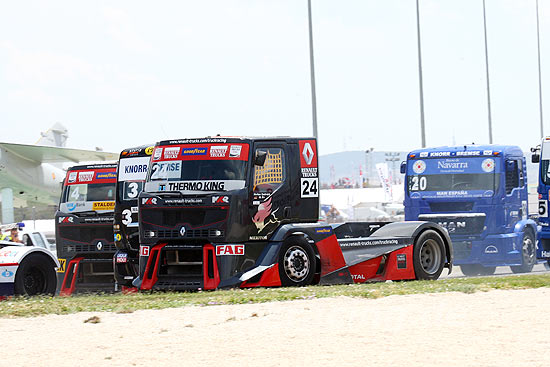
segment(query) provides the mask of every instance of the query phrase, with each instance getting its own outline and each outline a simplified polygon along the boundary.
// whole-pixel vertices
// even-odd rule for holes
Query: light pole
[[[537,36],[537,41],[538,63],[538,73],[539,95],[539,100],[540,122],[540,130],[541,140],[544,136],[543,121],[543,114],[542,93],[541,70],[541,64],[540,41],[539,18],[539,2],[540,1],[536,0],[536,14]]]
[[[313,130],[313,134],[316,139],[318,139],[317,121],[316,100],[315,76],[314,63],[313,35],[312,24],[311,0],[308,0],[308,5],[309,37],[310,71],[311,85],[312,107]],[[319,145],[319,142],[316,143]]]
[[[422,148],[426,147],[425,127],[424,110],[423,84],[422,64],[421,51],[421,40],[420,25],[419,4],[419,0],[416,0],[416,7],[417,29],[417,45],[419,77],[419,87],[420,109],[421,136],[421,142]]]
[[[366,181],[366,185],[368,188],[369,182],[369,177],[371,176],[372,160],[372,155],[374,148],[372,147],[364,151],[366,155],[365,158],[366,165],[365,169]]]
[[[488,116],[489,138],[489,143],[491,144],[493,143],[492,130],[491,101],[490,98],[490,90],[489,67],[489,61],[487,41],[487,36],[486,15],[486,11],[485,0],[483,0],[483,15],[484,33],[485,55],[486,77],[487,100],[488,110]]]
[[[400,153],[396,152],[389,152],[385,153],[385,161],[388,162],[392,162],[391,165],[392,179],[392,183],[396,183],[395,167],[395,163],[400,160]]]

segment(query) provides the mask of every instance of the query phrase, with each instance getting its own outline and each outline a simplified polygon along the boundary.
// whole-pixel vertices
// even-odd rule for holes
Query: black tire
[[[34,253],[36,254],[31,254],[24,258],[16,272],[15,281],[15,294],[23,296],[31,296],[44,294],[49,295],[54,295],[55,293],[57,283],[57,279],[53,261],[44,255]]]
[[[444,242],[440,235],[436,232],[432,230],[426,230],[418,237],[414,244],[413,253],[413,262],[416,278],[419,280],[435,280],[439,278],[445,264],[446,254]]]
[[[496,267],[497,266],[488,266],[488,267],[480,265],[479,274],[480,275],[492,275],[495,273]]]
[[[534,236],[532,231],[527,228],[524,232],[522,247],[522,265],[518,266],[510,266],[511,271],[514,273],[524,273],[531,272],[536,262],[536,252],[535,241]]]
[[[308,241],[302,237],[293,236],[284,241],[279,253],[279,275],[283,286],[305,286],[311,284],[315,275],[316,267],[316,260],[314,251]]]
[[[483,267],[479,264],[464,264],[459,266],[462,273],[466,276],[476,276],[480,275],[481,267]]]

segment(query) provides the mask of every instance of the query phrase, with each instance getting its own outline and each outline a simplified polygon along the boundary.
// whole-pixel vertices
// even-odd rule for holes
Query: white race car
[[[57,283],[56,272],[60,265],[57,259],[52,252],[47,249],[47,242],[43,234],[39,232],[31,232],[23,234],[23,243],[19,243],[8,241],[0,241],[0,299],[7,296],[18,295],[26,295],[30,296],[34,295],[43,294],[54,295]]]

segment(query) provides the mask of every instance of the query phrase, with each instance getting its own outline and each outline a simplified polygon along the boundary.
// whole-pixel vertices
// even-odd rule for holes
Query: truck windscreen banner
[[[407,170],[407,187],[410,198],[440,198],[457,197],[461,198],[492,197],[499,187],[500,174],[502,169],[499,157],[486,157],[447,157],[409,160]]]

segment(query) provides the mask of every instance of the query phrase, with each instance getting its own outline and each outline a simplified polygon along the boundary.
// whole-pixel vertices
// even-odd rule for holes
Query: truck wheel
[[[479,275],[492,275],[495,273],[496,267],[497,266],[490,266],[488,267],[480,265],[479,271]]]
[[[416,279],[421,280],[434,280],[438,279],[443,269],[445,262],[445,248],[443,240],[439,234],[432,230],[427,230],[421,234],[414,244],[413,253],[413,261]]]
[[[475,276],[480,275],[480,271],[482,266],[479,264],[464,264],[459,266],[462,273],[466,276]]]
[[[512,266],[510,267],[513,273],[525,273],[531,271],[536,262],[536,253],[534,236],[531,230],[525,230],[524,233],[522,247],[522,265],[518,266]]]
[[[315,273],[316,262],[314,252],[308,241],[301,237],[294,236],[289,238],[284,242],[279,254],[279,273],[282,285],[285,286],[303,286],[311,284]]]
[[[15,281],[15,295],[32,296],[42,294],[54,295],[57,283],[56,273],[52,261],[43,255],[37,254],[31,254],[24,258],[16,272]]]

